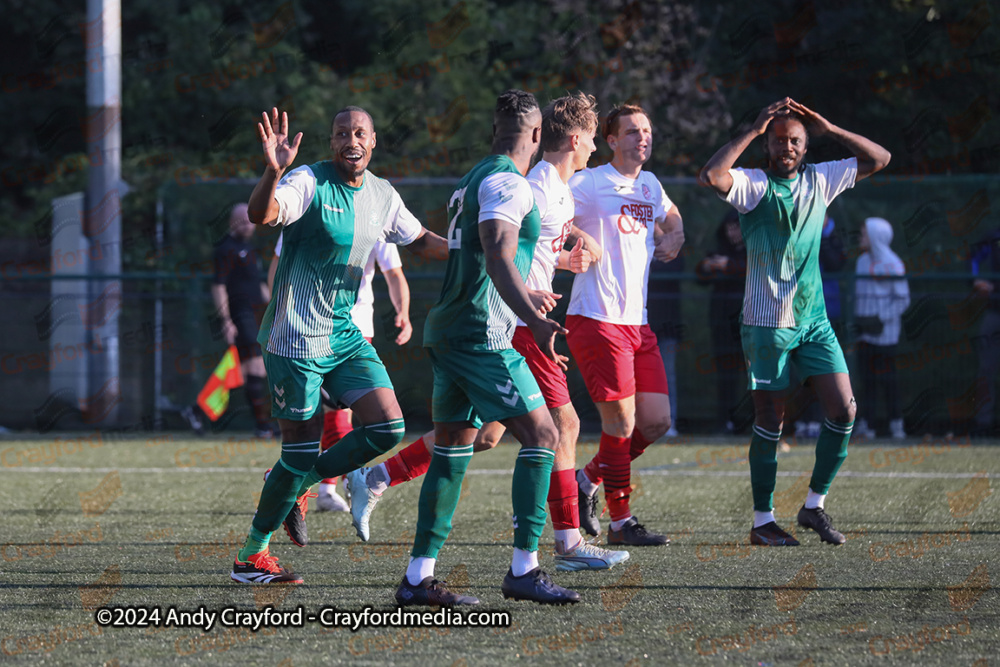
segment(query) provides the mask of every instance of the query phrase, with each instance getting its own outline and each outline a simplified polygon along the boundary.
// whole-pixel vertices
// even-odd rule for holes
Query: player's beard
[[[362,159],[355,163],[348,161],[339,155],[334,161],[334,165],[341,177],[345,180],[355,180],[363,175],[370,161],[370,154],[366,153],[362,153]]]
[[[769,156],[769,164],[771,172],[780,178],[792,178],[799,172],[802,165],[803,156],[797,156],[794,160],[791,165],[786,165],[779,155],[777,159],[773,156]]]

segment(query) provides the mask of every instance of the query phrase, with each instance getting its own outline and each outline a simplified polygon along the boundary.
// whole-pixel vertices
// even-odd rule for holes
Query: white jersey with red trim
[[[534,166],[526,177],[532,191],[541,219],[541,227],[528,275],[525,282],[528,289],[551,291],[553,277],[561,251],[573,226],[574,210],[573,194],[567,183],[563,181],[554,165],[543,160]],[[524,322],[518,319],[517,326],[524,326]]]
[[[631,325],[647,325],[646,305],[649,270],[653,256],[655,223],[662,222],[673,204],[654,175],[643,170],[635,180],[621,175],[610,163],[599,167],[580,171],[569,182],[575,201],[574,224],[578,229],[591,235],[603,249],[603,257],[586,271],[575,276],[567,313],[614,324]]]

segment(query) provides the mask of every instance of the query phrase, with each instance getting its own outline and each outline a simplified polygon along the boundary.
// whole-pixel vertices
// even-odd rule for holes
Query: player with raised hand
[[[559,295],[552,294],[552,277],[556,268],[583,274],[601,254],[601,250],[592,237],[576,229],[573,224],[574,211],[573,196],[567,184],[573,174],[584,167],[595,149],[594,138],[598,124],[594,98],[580,93],[556,99],[542,110],[541,159],[527,175],[542,224],[525,285],[536,294],[541,315],[551,311]],[[540,388],[559,435],[551,477],[548,504],[555,532],[556,569],[562,571],[609,569],[628,558],[628,552],[603,549],[583,539],[579,531],[578,491],[575,476],[575,450],[580,427],[579,419],[571,402],[565,374],[558,364],[542,353],[525,323],[519,320],[512,341],[513,348],[524,357]],[[355,526],[362,540],[368,541],[370,514],[385,489],[425,473],[435,441],[432,432],[375,468],[357,470],[347,476],[352,489],[351,503]],[[483,426],[474,443],[474,451],[488,449],[497,443],[504,430],[503,425],[494,422]],[[564,250],[566,243],[575,243],[571,250]]]
[[[816,458],[806,500],[797,517],[798,524],[816,531],[824,543],[843,544],[846,538],[833,527],[823,505],[830,486],[845,457],[857,409],[844,356],[826,314],[819,263],[819,250],[827,206],[842,192],[888,165],[890,153],[874,142],[840,128],[788,96],[764,108],[750,128],[719,149],[702,170],[700,179],[739,212],[742,232],[746,244],[748,265],[741,331],[755,413],[749,460],[754,507],[750,543],[769,546],[795,546],[799,542],[777,525],[772,511],[777,467],[777,445],[781,435],[789,386],[789,363],[795,363],[798,373],[814,390],[826,417],[816,444]],[[845,146],[855,157],[810,165],[803,162],[811,137],[828,136]],[[756,137],[763,135],[768,169],[733,169],[735,162]]]
[[[377,265],[385,279],[390,299],[396,312],[393,325],[399,330],[394,341],[396,345],[404,345],[411,339],[413,329],[409,317],[410,296],[408,283],[402,269],[402,262],[396,245],[378,240],[365,266],[358,292],[358,298],[351,311],[351,318],[370,344],[374,336],[374,295],[372,283]],[[340,407],[323,391],[324,419],[320,450],[325,452],[353,429],[351,410]],[[322,511],[349,512],[350,506],[345,499],[336,492],[337,479],[323,479],[318,487],[317,508]],[[305,546],[305,543],[296,541],[306,539],[296,527],[304,526],[305,506],[298,501],[286,518],[285,527],[296,546]],[[278,237],[268,277],[268,286],[271,287],[283,244],[283,236]]]
[[[629,502],[631,461],[640,456],[647,446],[669,431],[671,420],[666,373],[656,337],[647,323],[647,285],[652,258],[668,261],[677,256],[684,241],[681,216],[655,176],[642,168],[652,155],[652,130],[648,115],[640,106],[627,104],[614,108],[604,121],[603,135],[614,153],[611,163],[577,173],[570,182],[575,201],[575,225],[595,238],[604,250],[604,257],[590,271],[576,275],[566,321],[569,347],[580,368],[589,393],[600,413],[602,430],[598,454],[578,473],[580,524],[591,536],[601,533],[597,514],[598,488],[603,480],[611,522],[607,544],[643,546],[668,544],[666,536],[648,530],[632,515]]]
[[[501,421],[522,445],[515,462],[512,486],[514,550],[511,566],[501,585],[503,597],[552,604],[579,602],[579,594],[554,584],[538,565],[537,549],[546,518],[545,503],[559,435],[526,360],[511,347],[517,317],[526,323],[538,348],[552,361],[565,369],[565,359],[554,351],[554,337],[566,329],[541,315],[524,286],[540,230],[540,216],[525,176],[540,145],[542,117],[533,94],[510,89],[499,96],[494,113],[492,152],[461,179],[449,202],[449,258],[439,301],[428,313],[423,340],[435,371],[432,408],[436,442],[432,458],[421,488],[412,558],[395,596],[399,605],[441,605],[478,604],[478,599],[452,593],[433,576],[437,556],[449,534],[464,475],[473,454],[473,445],[482,422]]]
[[[273,295],[259,333],[272,399],[272,416],[276,417],[282,432],[281,457],[267,476],[248,536],[237,556],[230,578],[243,583],[297,583],[303,580],[281,567],[269,553],[270,537],[309,488],[324,478],[340,476],[398,445],[405,432],[402,413],[381,360],[350,318],[365,263],[378,239],[407,246],[410,250],[428,258],[442,258],[447,246],[445,240],[423,228],[388,182],[366,171],[377,141],[371,114],[358,107],[346,107],[334,115],[330,141],[332,158],[286,172],[295,159],[302,134],[289,141],[287,114],[274,109],[257,125],[267,165],[247,204],[251,222],[283,227],[283,249],[276,272]],[[320,405],[321,388],[341,404],[352,408],[361,425],[320,456],[323,420]]]

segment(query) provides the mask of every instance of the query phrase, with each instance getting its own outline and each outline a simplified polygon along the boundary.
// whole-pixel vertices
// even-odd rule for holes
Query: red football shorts
[[[596,402],[616,401],[632,396],[637,392],[669,394],[665,369],[655,335],[648,325],[623,325],[608,323],[582,316],[571,315],[566,318],[567,341],[592,399]]]
[[[541,391],[547,407],[551,409],[563,406],[571,402],[565,374],[563,370],[540,350],[528,326],[517,326],[512,341],[513,348],[524,357],[530,370],[538,384]]]

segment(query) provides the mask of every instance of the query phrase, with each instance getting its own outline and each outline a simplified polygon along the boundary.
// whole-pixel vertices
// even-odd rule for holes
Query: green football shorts
[[[542,393],[524,358],[513,349],[493,351],[474,351],[449,348],[445,351],[428,347],[428,352],[432,362],[434,375],[432,410],[432,418],[435,423],[456,422],[471,422],[477,429],[484,423],[520,416],[545,405]]]
[[[748,375],[748,389],[753,390],[779,391],[789,388],[789,362],[794,363],[802,380],[815,375],[835,373],[849,373],[842,350],[828,319],[798,327],[776,328],[741,325],[741,335]]]
[[[297,359],[276,355],[263,350],[263,357],[272,399],[272,417],[297,421],[306,421],[314,415],[321,402],[321,386],[336,401],[348,407],[355,401],[376,388],[394,388],[384,366],[373,347],[357,332],[358,342],[353,341],[348,349],[338,348],[338,354],[321,358]]]

